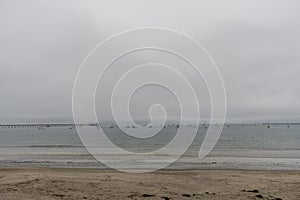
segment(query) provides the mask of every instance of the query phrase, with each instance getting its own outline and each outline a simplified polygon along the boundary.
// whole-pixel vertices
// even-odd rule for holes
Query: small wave
[[[62,144],[64,145],[18,145],[0,146],[0,148],[65,148],[80,147],[85,147],[82,145],[68,145]]]
[[[85,147],[82,145],[31,145],[26,147],[41,147],[39,148],[43,147],[44,149],[44,147],[49,148],[58,148],[67,147],[65,148],[72,147]]]

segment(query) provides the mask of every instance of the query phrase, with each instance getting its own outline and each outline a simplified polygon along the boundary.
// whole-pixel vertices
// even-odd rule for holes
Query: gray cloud
[[[12,0],[0,0],[0,90],[1,94],[0,109],[0,122],[65,121],[72,121],[72,111],[71,107],[73,82],[77,71],[86,54],[97,44],[112,34],[131,28],[149,26],[164,27],[178,30],[191,36],[205,46],[220,68],[227,89],[228,105],[228,121],[240,122],[249,121],[300,121],[300,81],[299,77],[300,73],[300,24],[299,1],[292,0],[240,1],[236,0],[224,1],[199,1],[195,0],[183,1],[108,1],[104,0],[100,1],[44,0],[46,1],[31,0],[24,2]],[[133,112],[137,119],[146,115],[144,106],[149,104],[149,96],[138,94],[135,103],[137,108]],[[205,88],[199,83],[197,95],[203,99],[202,108],[204,118],[209,118],[209,102]],[[119,65],[128,65],[149,60],[153,57],[142,54],[138,56],[133,56],[120,62]],[[161,100],[175,106],[176,103],[153,88],[146,91],[157,96],[163,96]],[[192,72],[186,70],[190,79],[194,81]],[[99,108],[99,112],[105,113],[107,108]],[[171,58],[165,58],[166,62],[171,62]],[[189,68],[183,64],[182,68]]]

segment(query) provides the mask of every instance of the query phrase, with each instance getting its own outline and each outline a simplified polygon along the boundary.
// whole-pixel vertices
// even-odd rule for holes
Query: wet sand
[[[195,199],[222,200],[229,200],[236,199],[243,200],[247,199],[300,200],[300,171],[265,171],[211,170],[169,171],[160,171],[152,173],[142,174],[131,174],[108,170],[76,169],[0,169],[0,200],[7,200],[20,199],[24,200],[76,199],[90,199],[94,200],[101,199]]]

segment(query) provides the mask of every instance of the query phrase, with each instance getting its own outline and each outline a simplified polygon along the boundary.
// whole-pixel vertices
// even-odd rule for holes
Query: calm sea
[[[288,127],[285,125],[273,125],[269,128],[265,125],[233,125],[225,126],[221,136],[217,144],[211,153],[205,158],[200,160],[198,157],[198,152],[206,132],[206,126],[201,125],[199,129],[196,138],[188,151],[181,158],[167,168],[174,169],[246,169],[261,170],[265,169],[278,170],[300,170],[300,125],[292,125]],[[83,146],[75,129],[70,129],[70,127],[60,128],[32,129],[27,128],[23,129],[0,129],[0,167],[56,167],[79,168],[108,168],[92,157]],[[150,151],[158,149],[171,140],[177,129],[174,127],[167,127],[156,137],[148,140],[134,139],[123,135],[118,128],[105,128],[104,131],[119,147],[135,152]],[[156,158],[155,162],[163,162],[163,156],[169,155],[161,155]],[[117,162],[116,155],[106,155]],[[181,148],[180,142],[177,148]]]

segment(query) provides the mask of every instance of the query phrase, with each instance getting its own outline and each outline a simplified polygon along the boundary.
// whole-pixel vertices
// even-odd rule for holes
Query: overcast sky
[[[231,0],[223,1],[209,0],[205,1],[195,0],[168,0],[164,1],[158,0],[145,1],[137,0],[126,1],[102,0],[97,1],[55,0],[30,0],[26,1],[0,0],[0,123],[11,122],[67,122],[72,121],[72,89],[75,76],[78,69],[84,58],[93,47],[111,35],[132,28],[153,26],[174,29],[189,35],[205,46],[208,51],[219,67],[224,80],[227,94],[227,121],[234,122],[254,122],[267,121],[300,122],[300,11],[300,2],[296,0],[253,0],[249,1]],[[137,118],[145,116],[147,108],[152,102],[150,96],[157,95],[159,100],[169,104],[171,110],[177,105],[175,101],[170,101],[161,89],[145,88],[146,93],[137,93],[132,112]],[[123,60],[118,66],[129,65],[139,60],[148,61],[146,51]],[[209,111],[203,102],[203,120],[209,116]],[[198,89],[198,96],[207,96],[205,90]],[[101,116],[105,117],[105,108],[100,108]],[[150,52],[151,56],[165,56]]]

